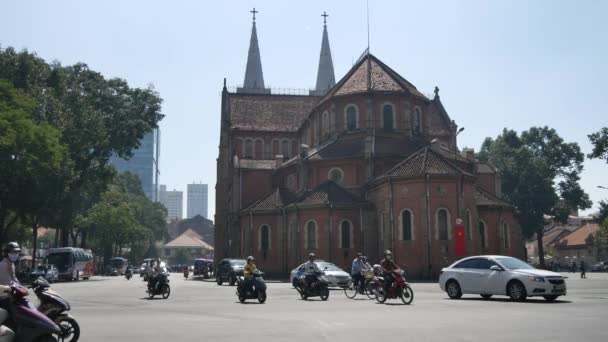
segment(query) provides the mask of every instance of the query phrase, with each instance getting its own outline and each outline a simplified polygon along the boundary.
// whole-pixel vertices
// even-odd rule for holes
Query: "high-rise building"
[[[114,156],[111,157],[110,162],[119,172],[123,172],[127,171],[136,175],[140,178],[143,190],[146,197],[153,201],[159,201],[158,189],[160,144],[160,133],[159,128],[145,135],[141,140],[139,148],[135,149],[131,158],[127,160]]]
[[[199,215],[203,217],[207,218],[208,214],[208,184],[187,184],[187,218],[191,218]]]
[[[181,220],[183,217],[183,192],[175,190],[171,191],[166,191],[166,185],[160,185],[159,198],[160,202],[166,207],[168,212],[167,219],[169,221],[176,219]]]

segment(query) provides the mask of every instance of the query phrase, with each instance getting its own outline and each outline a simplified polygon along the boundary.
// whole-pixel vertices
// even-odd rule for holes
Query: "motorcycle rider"
[[[252,291],[253,283],[253,273],[257,268],[255,264],[254,263],[255,260],[253,256],[248,256],[246,260],[247,260],[247,262],[243,270],[244,277],[245,283],[245,290],[248,291]]]
[[[152,268],[152,273],[149,278],[148,285],[149,290],[151,290],[155,288],[157,284],[157,279],[162,270],[161,267],[161,262],[159,258],[157,258],[150,261],[150,264]]]
[[[382,268],[384,279],[384,290],[388,295],[388,290],[394,279],[392,272],[400,268],[393,262],[393,256],[391,250],[386,250],[384,253],[384,259],[379,263]]]
[[[304,265],[304,270],[305,280],[304,285],[309,288],[310,288],[313,283],[317,280],[317,273],[321,272],[321,271],[318,266],[315,262],[316,257],[314,253],[310,253],[309,256],[309,260]]]
[[[0,342],[9,342],[13,341],[15,333],[9,328],[5,326],[0,325]],[[9,298],[11,290],[9,286],[0,285],[0,300],[10,300]],[[0,324],[2,324],[9,316],[8,311],[0,307]]]
[[[19,244],[15,242],[9,242],[3,249],[3,258],[0,262],[0,285],[9,286],[13,282],[19,283],[19,282],[16,276],[15,267],[15,263],[19,258],[19,254],[21,251]]]
[[[362,270],[364,270],[365,264],[363,260],[363,256],[362,253],[357,253],[355,258],[352,263],[351,272],[352,279],[354,284],[358,284],[360,293],[363,293],[364,288],[364,284],[365,284],[363,275],[361,273]]]

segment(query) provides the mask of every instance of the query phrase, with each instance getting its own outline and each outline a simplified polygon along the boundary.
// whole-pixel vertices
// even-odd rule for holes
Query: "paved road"
[[[526,339],[532,341],[608,341],[606,318],[608,314],[608,274],[590,274],[586,280],[578,279],[573,273],[568,281],[569,295],[554,303],[546,303],[542,300],[532,300],[522,303],[511,302],[505,299],[482,300],[476,296],[469,296],[462,300],[449,300],[434,283],[413,283],[415,294],[414,304],[406,306],[397,301],[385,306],[369,299],[348,300],[341,291],[333,291],[327,302],[301,300],[289,284],[273,283],[268,285],[269,298],[266,304],[260,305],[253,301],[245,305],[238,303],[234,287],[218,286],[212,282],[184,279],[179,273],[171,276],[172,293],[170,298],[150,300],[145,297],[145,284],[137,276],[129,281],[121,277],[107,278],[101,277],[75,283],[58,283],[52,287],[66,297],[72,305],[72,314],[81,322],[83,342],[120,341],[235,341],[239,340],[260,341],[378,341],[386,339],[425,341],[514,341]]]

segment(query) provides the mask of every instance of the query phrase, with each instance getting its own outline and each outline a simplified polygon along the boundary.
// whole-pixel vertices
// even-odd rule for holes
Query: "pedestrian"
[[[576,266],[577,266],[575,261],[573,259],[571,266],[571,273],[575,273],[576,271]]]
[[[581,278],[582,279],[586,279],[586,265],[584,260],[581,260],[580,264]]]

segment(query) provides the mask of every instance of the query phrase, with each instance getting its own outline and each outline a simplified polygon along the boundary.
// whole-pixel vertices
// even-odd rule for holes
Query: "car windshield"
[[[495,258],[496,262],[497,261],[507,269],[533,269],[535,268],[526,263],[518,259],[510,257],[501,257],[499,258]]]
[[[232,266],[244,266],[246,264],[246,260],[232,260],[231,263]]]
[[[321,270],[323,270],[326,268],[327,271],[342,271],[341,269],[334,264],[328,263],[319,263],[318,265]]]

